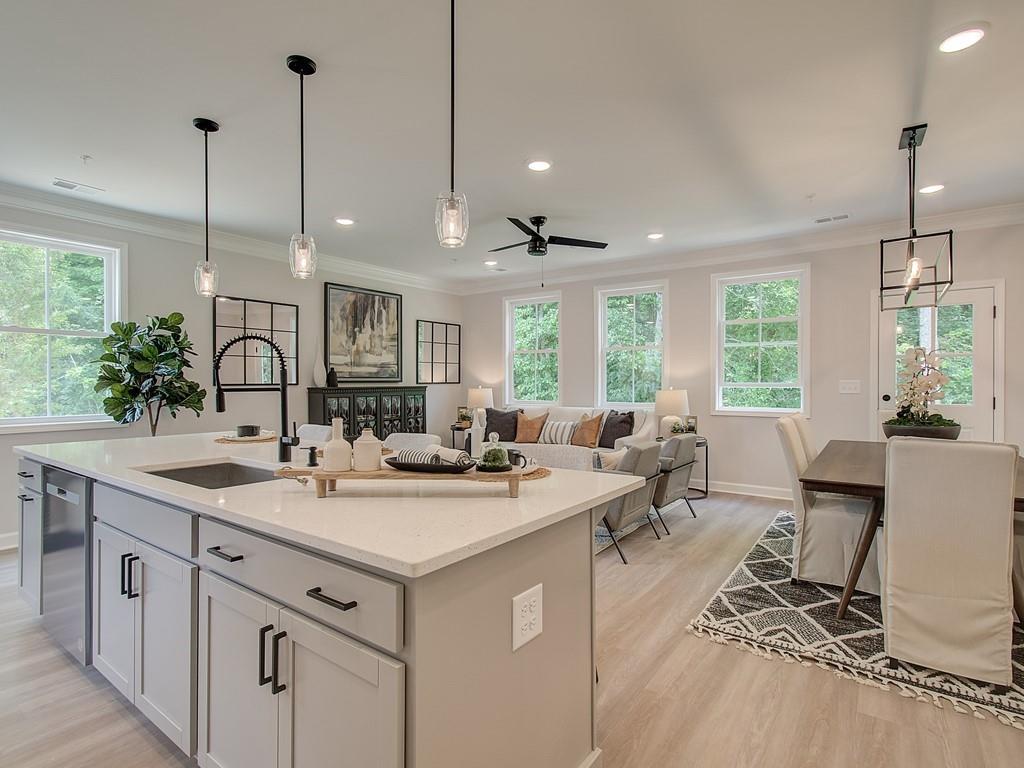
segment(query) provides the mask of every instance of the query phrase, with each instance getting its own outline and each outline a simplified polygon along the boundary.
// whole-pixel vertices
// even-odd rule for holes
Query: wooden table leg
[[[316,498],[325,498],[327,495],[327,479],[315,478],[316,494]]]
[[[328,479],[327,482],[327,491],[337,491],[337,479]]]
[[[520,476],[513,476],[508,478],[508,482],[509,494],[511,498],[518,498],[519,494]]]
[[[859,540],[836,614],[837,619],[843,619],[854,592],[876,532],[882,514],[884,503],[884,498],[873,498],[869,509],[865,516]]]

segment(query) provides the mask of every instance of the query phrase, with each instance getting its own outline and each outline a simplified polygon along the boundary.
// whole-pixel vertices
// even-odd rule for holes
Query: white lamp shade
[[[671,415],[672,416],[678,416],[689,415],[688,392],[684,389],[669,389],[656,391],[655,406],[655,414],[661,416]]]
[[[467,407],[475,409],[486,408],[493,408],[493,389],[488,387],[478,387],[468,389],[467,402]]]

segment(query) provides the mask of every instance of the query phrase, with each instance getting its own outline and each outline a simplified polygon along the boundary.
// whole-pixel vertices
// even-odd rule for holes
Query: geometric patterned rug
[[[842,588],[805,582],[795,586],[790,582],[794,525],[793,514],[781,511],[689,628],[694,633],[724,644],[735,644],[758,655],[824,667],[860,683],[897,691],[902,695],[984,718],[987,712],[1003,723],[1024,731],[1024,632],[1014,625],[1012,654],[1013,684],[1006,695],[993,694],[993,686],[900,661],[898,669],[889,668],[884,650],[879,597],[857,591],[843,620],[835,619],[835,611],[842,593]]]

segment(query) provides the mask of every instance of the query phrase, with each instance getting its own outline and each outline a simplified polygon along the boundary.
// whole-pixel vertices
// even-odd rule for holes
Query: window
[[[650,404],[654,402],[656,393],[662,386],[665,365],[664,342],[665,312],[665,289],[662,284],[637,288],[598,291],[598,326],[599,330],[598,371],[598,401],[602,406]]]
[[[98,370],[97,358],[103,353],[102,340],[110,323],[117,319],[117,274],[118,250],[0,231],[0,364],[0,428],[63,422],[110,421],[102,409],[103,395],[93,389]]]
[[[717,321],[715,381],[716,411],[723,413],[772,413],[804,410],[807,396],[807,326],[805,322],[808,303],[809,267],[802,266],[777,272],[739,275],[717,275],[712,278]]]
[[[506,403],[554,403],[560,400],[560,296],[553,295],[527,299],[506,300]]]
[[[909,347],[922,347],[927,351],[939,350],[942,356],[942,370],[950,379],[943,389],[943,396],[940,405],[972,405],[974,400],[974,303],[965,303],[928,307],[905,307],[897,310],[896,341],[896,367],[897,375],[903,364],[903,356]]]

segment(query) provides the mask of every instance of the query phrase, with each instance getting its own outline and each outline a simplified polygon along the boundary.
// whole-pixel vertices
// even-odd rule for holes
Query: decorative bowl
[[[513,465],[509,463],[510,464],[498,465],[492,465],[476,464],[477,471],[482,472],[489,472],[494,473],[507,472],[513,470]]]
[[[883,423],[882,428],[886,437],[902,436],[926,438],[956,440],[961,432],[961,425],[943,426],[919,425],[896,425]]]
[[[396,470],[405,471],[439,474],[461,474],[473,468],[476,464],[472,463],[458,465],[445,463],[433,464],[400,461],[396,458],[384,458],[386,464]]]

